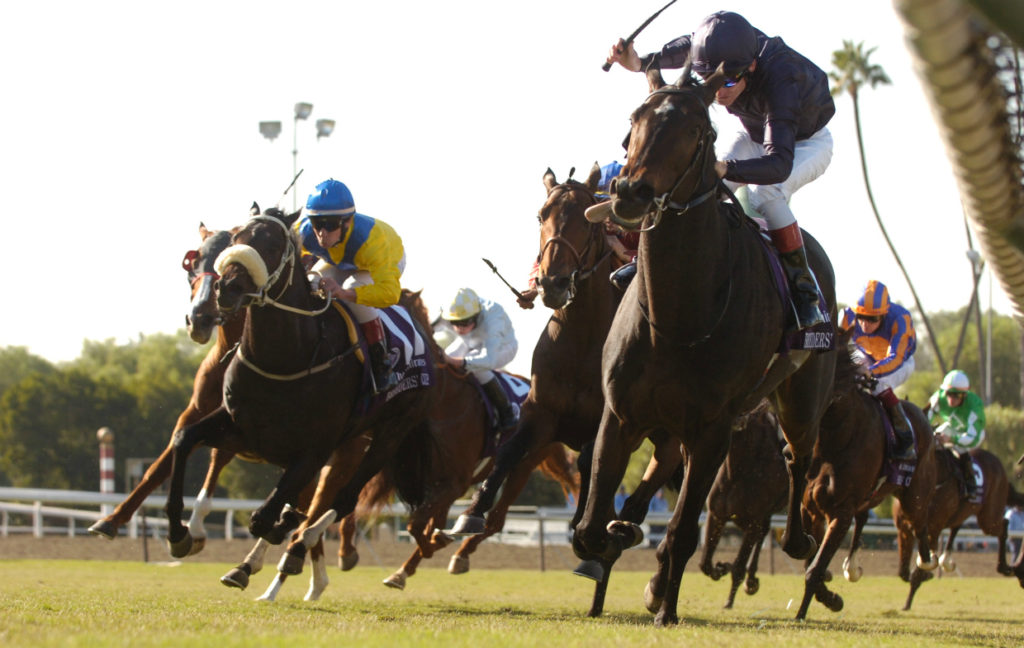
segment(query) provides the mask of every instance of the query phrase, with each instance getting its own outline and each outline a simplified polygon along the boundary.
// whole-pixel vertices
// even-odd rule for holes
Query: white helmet
[[[960,370],[951,370],[944,378],[941,387],[944,392],[967,392],[970,388],[970,384],[969,379],[966,373]]]
[[[455,321],[468,320],[481,312],[481,305],[480,300],[476,293],[470,288],[460,288],[451,302],[441,313],[441,317],[448,321]]]

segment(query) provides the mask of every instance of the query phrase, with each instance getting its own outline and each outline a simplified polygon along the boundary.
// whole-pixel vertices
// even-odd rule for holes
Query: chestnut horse
[[[530,473],[552,449],[563,444],[581,453],[578,460],[582,484],[588,480],[591,454],[604,402],[600,378],[601,349],[622,294],[605,279],[616,266],[603,225],[587,222],[583,211],[597,203],[596,193],[601,171],[596,163],[583,184],[571,178],[560,184],[551,168],[542,176],[547,195],[537,217],[540,224],[538,286],[544,305],[554,310],[533,351],[530,392],[522,406],[518,436],[497,454],[496,467],[476,493],[459,523],[470,520],[479,534],[466,538],[448,566],[451,573],[463,573],[469,570],[469,555],[484,540],[503,528],[508,508],[522,490]],[[664,466],[658,474],[649,475],[625,505],[623,518],[640,523],[646,514],[651,497],[680,460],[671,461],[671,447],[660,444],[658,451]],[[610,561],[594,576],[597,581],[590,616],[601,614]],[[587,493],[581,491],[576,514],[570,527],[576,526]],[[504,481],[504,487],[495,506],[495,496]]]
[[[829,565],[856,516],[857,525],[846,565],[854,580],[859,577],[854,554],[860,545],[860,533],[869,511],[891,494],[899,501],[912,523],[923,565],[934,565],[927,542],[929,504],[936,481],[935,455],[932,451],[932,433],[925,414],[911,402],[903,401],[903,408],[915,433],[917,454],[916,465],[908,480],[902,474],[897,482],[888,478],[886,416],[879,401],[861,386],[867,377],[850,353],[841,353],[837,362],[834,399],[821,421],[821,428],[808,473],[808,484],[803,503],[805,523],[821,541],[819,551],[806,565],[804,594],[796,619],[805,619],[812,597],[834,611],[840,611],[844,604],[841,597],[828,589],[826,582]],[[844,346],[850,336],[844,334],[839,340]]]
[[[774,513],[784,510],[788,491],[788,477],[782,450],[782,435],[777,420],[765,400],[758,408],[743,418],[733,430],[731,445],[708,496],[704,547],[700,565],[702,572],[717,581],[727,573],[731,573],[731,586],[724,608],[732,608],[738,588],[745,582],[745,592],[751,596],[759,590],[759,581],[756,575],[761,546],[771,527],[771,518]],[[724,562],[713,563],[712,559],[726,523],[731,521],[743,531],[741,547],[732,563]]]
[[[430,486],[422,505],[412,507],[407,529],[419,546],[397,571],[382,582],[389,587],[403,590],[408,578],[414,575],[420,562],[451,543],[452,538],[443,532],[451,505],[472,485],[483,480],[493,467],[493,446],[488,449],[487,438],[495,434],[479,385],[464,372],[455,370],[442,359],[443,353],[432,337],[427,335],[438,376],[427,420],[432,438],[431,474],[425,482]],[[565,492],[578,493],[578,484],[573,473],[571,458],[561,444],[550,444],[545,448],[538,465],[546,475],[560,482]],[[418,294],[405,291],[400,304],[406,308],[424,332],[431,331],[429,314]],[[386,475],[382,475],[373,494],[362,493],[359,508],[382,506],[393,491]],[[339,552],[341,563],[352,562],[350,557],[355,548],[350,539],[355,530],[350,518],[342,527],[343,540]]]
[[[573,550],[583,559],[613,560],[633,541],[634,533],[620,533],[611,516],[613,496],[624,474],[632,449],[652,430],[662,429],[684,447],[686,472],[681,495],[658,552],[659,569],[649,583],[644,597],[657,625],[678,623],[677,603],[684,567],[698,545],[700,514],[718,470],[727,453],[734,420],[769,396],[784,430],[789,478],[788,522],[782,549],[800,560],[814,554],[814,541],[802,530],[799,509],[808,461],[818,431],[818,422],[830,399],[836,352],[792,351],[781,353],[791,309],[779,295],[768,254],[758,232],[733,210],[723,208],[715,197],[721,185],[714,168],[714,130],[707,109],[725,78],[720,71],[701,86],[690,82],[688,67],[679,83],[666,87],[658,70],[648,71],[651,94],[633,114],[626,165],[611,187],[610,209],[594,209],[587,218],[610,218],[620,226],[641,231],[637,274],[623,298],[604,346],[602,365],[605,405],[595,447],[586,508],[574,535]],[[805,232],[804,243],[832,322],[835,318],[834,275],[822,247]]]
[[[173,557],[187,555],[191,541],[188,529],[181,524],[183,475],[186,457],[197,444],[255,455],[285,470],[268,499],[252,515],[249,532],[258,537],[278,543],[294,524],[294,517],[282,516],[286,504],[296,504],[301,491],[311,483],[325,463],[355,465],[359,468],[332,471],[347,482],[331,507],[343,516],[352,511],[361,488],[375,474],[385,468],[396,471],[399,490],[409,502],[417,502],[423,491],[422,478],[428,456],[421,449],[427,438],[421,424],[431,396],[429,389],[411,389],[400,393],[371,415],[357,416],[365,369],[356,357],[358,346],[349,341],[348,325],[332,306],[313,296],[290,227],[297,215],[279,214],[256,216],[234,236],[234,245],[221,255],[220,279],[216,283],[217,303],[222,313],[229,314],[249,308],[241,341],[225,373],[224,402],[209,416],[176,432],[172,450],[173,466],[171,486],[166,509],[169,522],[168,540]],[[334,452],[344,445],[365,447],[365,454]]]
[[[182,265],[187,272],[191,288],[190,312],[185,319],[190,338],[201,345],[208,342],[215,327],[217,332],[216,340],[199,366],[194,381],[192,396],[186,408],[179,416],[174,429],[178,430],[201,419],[219,406],[222,400],[223,379],[226,365],[222,360],[240,339],[245,319],[244,310],[223,318],[217,311],[213,297],[213,284],[218,278],[213,266],[218,255],[231,244],[232,234],[239,229],[212,231],[200,223],[201,246],[185,255]],[[170,442],[155,462],[150,465],[139,482],[126,499],[109,514],[89,527],[90,533],[111,539],[115,538],[120,527],[127,523],[149,495],[167,479],[171,472],[172,435]],[[221,469],[232,459],[233,453],[213,449],[204,485],[198,497],[188,526],[193,539],[190,554],[198,553],[205,546],[206,532],[201,522],[210,509],[210,504]]]
[[[997,572],[1005,576],[1016,576],[1024,588],[1024,549],[1012,567],[1006,561],[1007,521],[1003,515],[1007,506],[1024,507],[1024,494],[1017,492],[1009,482],[1005,469],[998,458],[988,451],[976,448],[969,452],[975,467],[975,479],[980,495],[972,499],[961,495],[960,482],[957,475],[960,470],[959,463],[949,449],[940,447],[936,444],[935,451],[938,477],[929,512],[927,535],[928,546],[932,552],[937,552],[939,539],[943,529],[951,529],[939,560],[939,565],[947,572],[956,568],[952,553],[956,536],[963,523],[971,516],[975,516],[982,531],[998,539]],[[910,590],[903,610],[909,610],[916,592],[922,583],[932,578],[933,574],[917,566],[910,572],[912,517],[896,502],[893,507],[893,516],[897,531],[900,578],[910,583]]]

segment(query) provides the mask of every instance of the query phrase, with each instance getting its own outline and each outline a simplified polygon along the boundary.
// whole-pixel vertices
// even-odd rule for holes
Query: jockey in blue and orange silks
[[[906,381],[913,372],[915,364],[913,356],[916,350],[916,336],[910,312],[898,304],[890,302],[887,287],[877,280],[870,280],[856,305],[845,309],[839,327],[843,331],[853,329],[852,340],[856,346],[858,361],[867,366],[868,371],[877,381],[874,394],[884,405],[892,421],[898,442],[896,459],[911,460],[916,456],[913,430],[893,389]]]
[[[362,329],[368,345],[375,390],[381,392],[393,386],[398,379],[391,371],[379,309],[397,305],[401,295],[400,279],[405,267],[405,254],[402,240],[391,226],[384,222],[356,212],[353,197],[346,185],[334,179],[328,179],[317,186],[308,198],[303,216],[293,226],[301,241],[303,258],[309,263],[316,259],[312,269],[321,275],[318,288],[337,299],[346,301]]]

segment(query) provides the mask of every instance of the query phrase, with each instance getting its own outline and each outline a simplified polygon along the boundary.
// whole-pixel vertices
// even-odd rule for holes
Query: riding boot
[[[623,265],[612,272],[609,276],[609,281],[618,289],[624,293],[627,288],[635,276],[637,271],[636,261],[634,260]]]
[[[391,370],[383,327],[379,317],[361,324],[369,350],[371,372],[374,384],[374,393],[381,393],[395,386],[399,379]]]
[[[517,412],[509,400],[499,381],[496,378],[481,384],[486,396],[497,411],[498,415],[498,426],[501,431],[505,431],[514,428],[518,421],[518,417]]]
[[[893,425],[898,447],[894,451],[894,458],[903,461],[913,461],[916,457],[916,446],[914,432],[909,421],[906,416],[900,401],[891,388],[887,388],[878,394],[877,398],[881,401],[885,408]]]
[[[808,328],[824,322],[819,306],[819,287],[813,272],[809,265],[799,226],[795,222],[787,226],[769,232],[773,242],[779,252],[779,257],[787,278],[797,316],[799,330]]]
[[[977,487],[974,474],[973,463],[969,454],[966,450],[960,453],[958,458],[963,475],[967,498],[973,498],[977,493]]]

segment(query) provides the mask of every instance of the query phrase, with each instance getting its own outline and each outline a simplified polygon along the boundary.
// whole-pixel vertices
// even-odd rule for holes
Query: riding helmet
[[[469,319],[481,312],[481,305],[480,300],[475,291],[469,288],[460,288],[451,302],[442,312],[441,317],[448,321],[457,321]]]
[[[719,64],[724,64],[724,70],[728,73],[736,73],[750,65],[757,57],[759,50],[757,32],[743,16],[736,13],[727,11],[719,11],[705,18],[692,36],[690,56],[693,70],[705,78],[714,73]]]
[[[966,373],[960,370],[952,370],[945,375],[940,388],[947,393],[951,392],[955,393],[968,391],[970,387],[969,379]]]
[[[888,312],[890,303],[887,289],[885,285],[876,280],[870,280],[858,302],[853,308],[854,313],[858,315],[871,316],[880,316],[884,315]]]
[[[356,210],[351,192],[344,183],[333,179],[329,179],[316,186],[314,191],[309,195],[306,205],[306,215],[311,216],[334,216],[345,217],[354,214]]]

